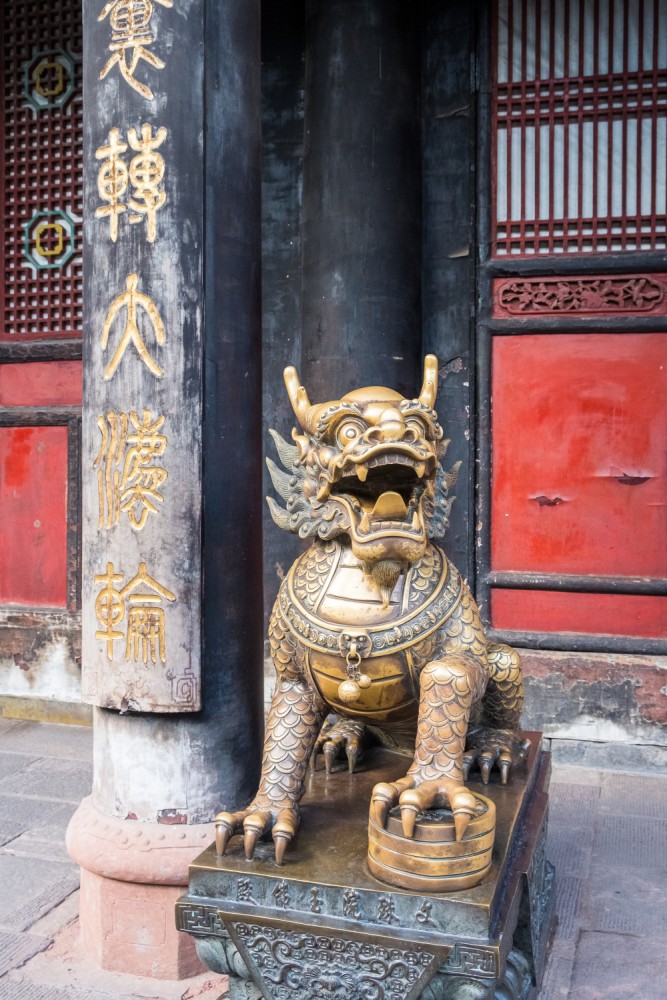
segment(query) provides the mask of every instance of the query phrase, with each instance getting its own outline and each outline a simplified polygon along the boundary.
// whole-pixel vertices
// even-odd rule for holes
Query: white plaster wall
[[[81,700],[80,667],[72,660],[70,646],[66,640],[55,638],[44,645],[35,656],[28,661],[12,656],[0,658],[0,697],[5,696],[48,699],[78,704]]]

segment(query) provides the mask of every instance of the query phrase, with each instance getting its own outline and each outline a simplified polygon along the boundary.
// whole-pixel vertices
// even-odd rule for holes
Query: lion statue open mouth
[[[251,858],[258,838],[272,830],[278,864],[297,827],[307,765],[323,749],[328,771],[337,751],[345,749],[352,770],[366,729],[387,745],[415,753],[405,778],[375,786],[370,810],[381,824],[394,804],[400,808],[404,836],[411,837],[418,812],[448,804],[454,815],[457,838],[461,839],[478,805],[463,783],[473,762],[479,765],[485,783],[494,764],[505,782],[511,768],[524,760],[528,748],[518,729],[524,695],[520,664],[515,650],[486,640],[472,595],[453,565],[431,539],[445,534],[459,463],[447,473],[441,465],[448,445],[434,409],[438,374],[436,357],[425,358],[423,387],[417,399],[406,399],[390,388],[370,387],[351,391],[338,400],[312,406],[294,368],[285,369],[285,384],[300,427],[293,431],[293,446],[271,431],[283,469],[267,459],[272,481],[286,507],[267,497],[273,520],[284,529],[314,542],[294,563],[281,587],[268,629],[278,682],[269,713],[259,791],[248,808],[216,816],[216,848],[222,854],[232,834],[243,831],[246,855]],[[333,710],[338,721],[322,724]]]

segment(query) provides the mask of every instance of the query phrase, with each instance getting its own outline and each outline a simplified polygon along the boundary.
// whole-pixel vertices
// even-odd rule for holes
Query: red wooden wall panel
[[[657,596],[510,590],[494,588],[491,592],[491,613],[494,627],[505,630],[582,633],[660,638],[667,636],[667,598]]]
[[[667,519],[664,514],[667,449],[667,336],[650,334],[557,334],[494,337],[492,360],[493,467],[492,472],[492,570],[659,577],[667,571]]]
[[[0,603],[37,606],[65,607],[67,598],[67,504],[68,430],[65,426],[37,427],[0,427],[0,509],[2,513],[2,530],[0,536]]]
[[[81,405],[82,395],[82,363],[78,361],[50,361],[48,362],[8,363],[0,365],[0,406],[25,406],[30,407],[76,405]]]

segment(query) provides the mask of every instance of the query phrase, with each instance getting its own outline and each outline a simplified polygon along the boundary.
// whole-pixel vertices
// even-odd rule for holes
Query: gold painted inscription
[[[108,0],[97,20],[102,21],[108,17],[112,30],[112,40],[108,47],[112,54],[99,75],[99,79],[104,79],[113,67],[117,65],[122,76],[129,85],[145,99],[150,100],[154,98],[153,92],[148,86],[137,79],[134,74],[140,61],[143,60],[156,69],[164,68],[165,63],[148,48],[155,41],[154,36],[150,29],[150,24],[153,12],[153,0]],[[173,6],[172,0],[154,0],[169,9]]]
[[[126,291],[118,295],[111,305],[106,316],[101,337],[102,351],[106,350],[112,325],[116,317],[122,310],[126,310],[126,320],[122,336],[115,351],[104,372],[104,380],[110,380],[115,373],[129,344],[133,344],[139,356],[151,373],[160,379],[165,374],[149,352],[142,338],[137,322],[137,314],[139,309],[143,310],[153,329],[157,343],[162,346],[165,341],[165,329],[156,307],[150,297],[138,291],[138,274],[129,274],[126,280]]]
[[[164,415],[152,419],[150,409],[144,409],[141,418],[134,410],[128,414],[111,412],[96,421],[102,437],[100,450],[94,462],[98,480],[99,514],[98,528],[110,529],[118,524],[122,513],[126,513],[131,527],[137,532],[143,529],[150,513],[158,513],[157,505],[164,501],[160,489],[169,476],[161,461],[168,442],[166,436],[160,433],[165,421]]]
[[[96,158],[103,161],[100,166],[97,184],[100,198],[108,204],[96,208],[96,218],[109,218],[111,240],[117,242],[119,217],[130,209],[129,220],[132,224],[146,220],[146,237],[148,242],[154,243],[157,232],[157,213],[166,201],[166,193],[160,188],[165,172],[165,159],[157,150],[167,138],[167,128],[160,127],[153,136],[151,124],[143,124],[140,134],[134,127],[129,129],[127,135],[129,147],[136,152],[127,165],[123,156],[128,151],[128,145],[121,137],[120,131],[115,128],[110,130],[107,143],[97,148]],[[129,202],[125,203],[128,184],[132,186]]]
[[[107,562],[106,573],[95,575],[94,583],[103,585],[96,596],[95,607],[96,616],[101,628],[95,632],[96,638],[105,642],[107,658],[113,662],[116,640],[124,640],[123,658],[128,662],[141,660],[145,665],[149,663],[166,662],[166,634],[163,601],[175,602],[177,596],[160,584],[148,574],[146,564],[139,563],[137,575],[121,588],[124,579],[123,575],[115,571],[113,563]]]

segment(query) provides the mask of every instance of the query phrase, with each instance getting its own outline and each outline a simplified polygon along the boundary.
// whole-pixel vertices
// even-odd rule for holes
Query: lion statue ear
[[[308,433],[313,434],[316,412],[317,408],[312,406],[305,388],[300,382],[296,367],[289,366],[284,369],[284,381],[293,410],[302,429]]]
[[[427,354],[424,359],[424,372],[422,388],[419,397],[419,402],[433,409],[437,397],[438,379],[438,360],[436,356],[432,354]]]

